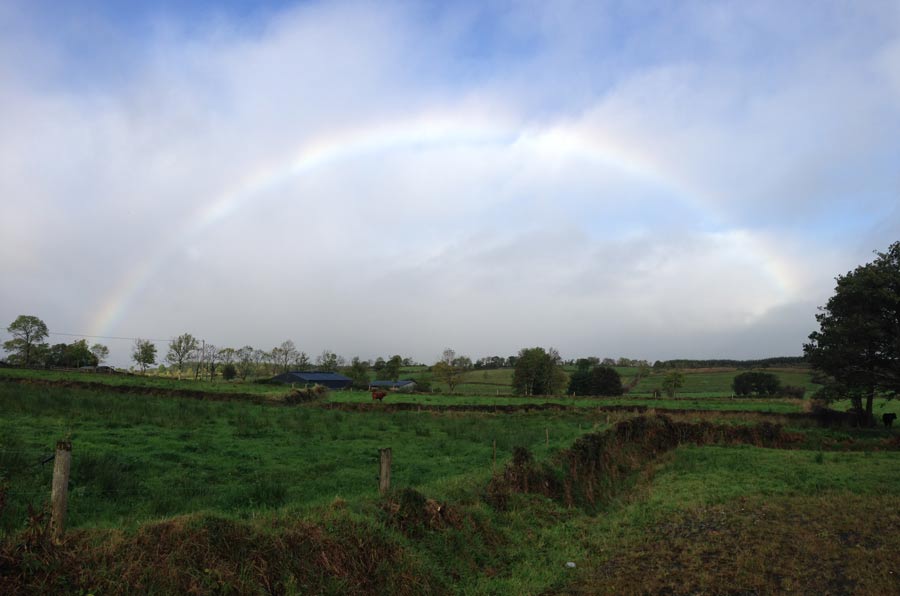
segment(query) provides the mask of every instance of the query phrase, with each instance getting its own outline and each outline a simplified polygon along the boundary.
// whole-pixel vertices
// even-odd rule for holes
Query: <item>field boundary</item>
[[[259,404],[279,404],[278,398],[283,397],[275,394],[267,395],[247,393],[205,391],[192,389],[164,388],[123,384],[119,385],[92,381],[41,379],[22,377],[0,377],[0,382],[4,383],[90,390],[98,390],[139,395],[180,397],[213,401],[247,401]]]

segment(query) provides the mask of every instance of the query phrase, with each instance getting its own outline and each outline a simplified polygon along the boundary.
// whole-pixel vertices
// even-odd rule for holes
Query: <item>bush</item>
[[[224,380],[231,380],[235,378],[237,373],[234,365],[229,363],[225,365],[222,369],[222,375]]]
[[[623,395],[624,390],[619,373],[610,366],[598,366],[591,369],[580,369],[571,375],[568,392],[578,395],[590,395],[613,396]]]
[[[431,392],[432,388],[432,380],[430,376],[422,376],[416,380],[416,384],[415,391],[422,392]]]
[[[735,394],[741,396],[745,396],[754,394],[759,395],[774,395],[779,393],[781,389],[780,382],[777,376],[771,373],[755,372],[746,372],[738,375],[734,378],[732,385]]]

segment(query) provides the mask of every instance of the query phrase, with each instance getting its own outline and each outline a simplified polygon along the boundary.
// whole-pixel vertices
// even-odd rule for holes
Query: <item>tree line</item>
[[[41,367],[45,366],[73,368],[86,366],[97,367],[109,357],[109,350],[107,346],[98,343],[88,346],[87,340],[81,339],[68,344],[62,343],[51,345],[45,341],[49,335],[47,325],[38,317],[31,315],[20,315],[7,327],[7,331],[13,338],[3,343],[4,350],[8,353],[7,360],[10,365],[26,367]]]
[[[817,396],[827,399],[848,398],[864,423],[874,424],[873,401],[878,397],[892,399],[900,393],[900,242],[893,243],[886,252],[876,252],[876,259],[836,278],[835,292],[816,317],[820,328],[810,334],[802,357],[782,357],[753,360],[671,360],[654,362],[652,369],[709,367],[764,368],[770,366],[794,366],[808,364],[824,375],[822,379],[826,386]],[[590,358],[568,361],[577,368],[570,378],[563,368],[565,364],[556,350],[536,347],[521,349],[517,355],[504,358],[493,356],[474,361],[447,348],[431,369],[435,377],[445,382],[452,392],[469,369],[513,367],[513,389],[519,395],[542,395],[563,393],[616,394],[627,391],[611,364],[637,367],[631,387],[650,372],[649,362]],[[181,375],[188,366],[197,378],[206,373],[212,380],[218,369],[228,378],[310,369],[314,363],[289,340],[267,351],[247,346],[238,349],[222,348],[200,341],[186,333],[170,341],[165,359]],[[45,341],[49,334],[45,323],[33,315],[21,315],[6,329],[13,338],[3,343],[10,364],[21,366],[96,366],[108,358],[109,350],[100,343],[89,347],[84,339],[52,346]],[[398,355],[372,363],[355,358],[348,365],[343,358],[326,349],[315,360],[315,369],[326,371],[344,370],[356,383],[367,383],[371,367],[378,378],[398,381],[401,368],[413,362]],[[734,387],[736,393],[765,395],[777,390],[771,378],[758,374],[740,375]],[[131,358],[144,371],[156,362],[156,345],[148,340],[136,339]],[[685,383],[681,370],[672,370],[662,380],[661,389],[671,396]]]

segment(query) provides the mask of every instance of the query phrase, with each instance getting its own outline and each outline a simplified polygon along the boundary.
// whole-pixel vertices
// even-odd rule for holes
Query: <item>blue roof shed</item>
[[[316,384],[324,386],[330,389],[343,389],[348,387],[352,384],[352,379],[337,373],[312,371],[314,372],[296,371],[281,374],[273,377],[272,381],[288,384],[294,383],[304,385],[311,385]]]

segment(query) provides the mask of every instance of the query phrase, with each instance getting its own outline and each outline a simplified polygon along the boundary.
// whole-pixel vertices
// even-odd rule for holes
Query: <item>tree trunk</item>
[[[873,413],[873,403],[875,395],[875,389],[873,388],[866,398],[865,422],[865,426],[870,427],[875,427],[875,421]]]

